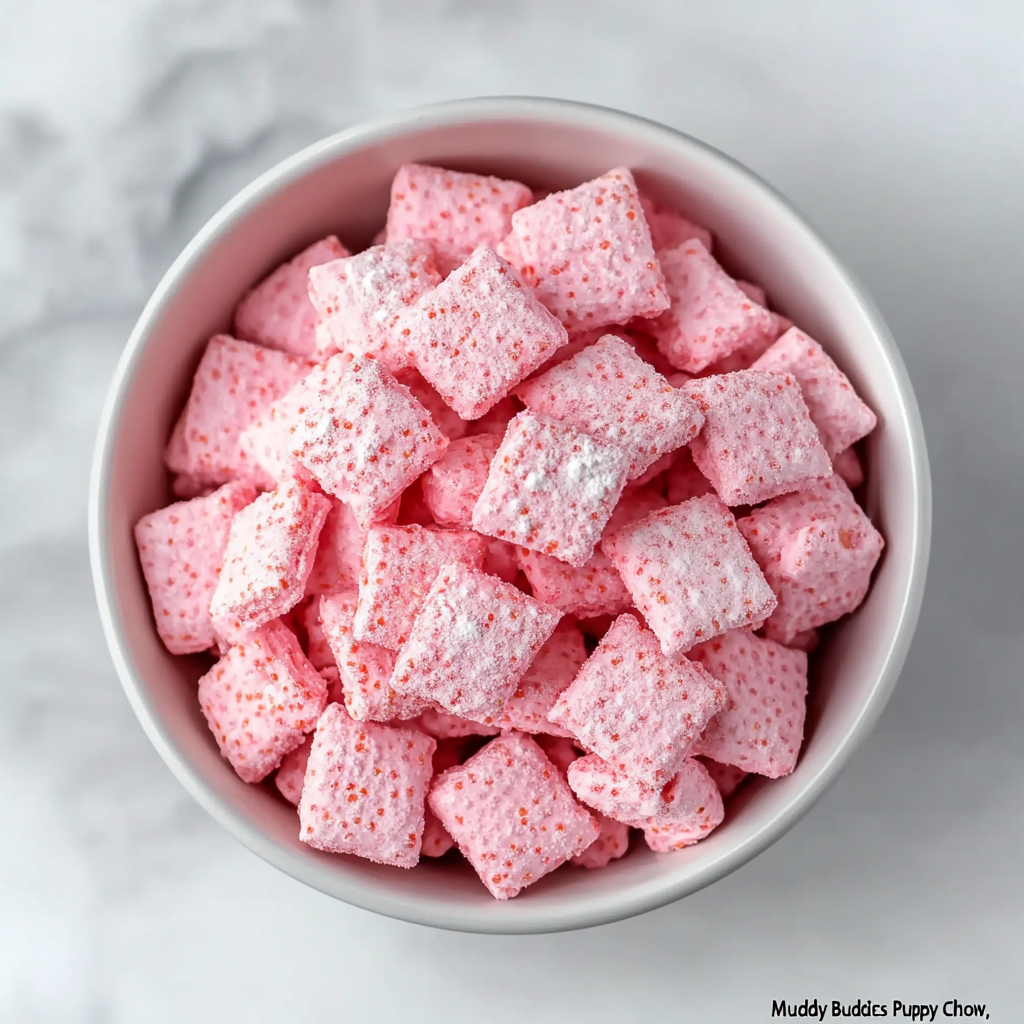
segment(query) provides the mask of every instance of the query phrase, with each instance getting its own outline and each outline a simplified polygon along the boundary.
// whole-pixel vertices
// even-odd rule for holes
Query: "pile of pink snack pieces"
[[[334,236],[316,242],[252,289],[237,306],[232,334],[210,339],[165,454],[178,502],[141,518],[134,531],[160,637],[173,655],[213,651],[219,658],[199,681],[198,701],[222,754],[248,784],[270,779],[297,808],[301,839],[315,848],[407,868],[457,847],[495,898],[508,899],[566,862],[595,870],[624,855],[634,828],[655,852],[697,843],[724,820],[724,802],[750,772],[775,779],[795,770],[803,739],[808,661],[820,627],[853,611],[865,597],[884,542],[851,493],[864,478],[854,446],[877,420],[821,346],[768,307],[760,287],[732,279],[715,260],[710,232],[639,194],[630,171],[620,167],[568,191],[539,196],[518,182],[410,164],[397,171],[381,243],[352,256]]]

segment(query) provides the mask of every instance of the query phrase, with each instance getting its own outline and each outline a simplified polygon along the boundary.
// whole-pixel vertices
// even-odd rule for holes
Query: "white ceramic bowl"
[[[898,678],[916,622],[925,581],[930,535],[930,480],[921,420],[904,365],[878,311],[813,230],[776,192],[744,168],[716,151],[669,128],[616,111],[552,100],[495,98],[454,102],[390,116],[332,136],[283,162],[239,193],[206,224],[168,271],[145,307],[117,367],[98,433],[91,488],[90,547],[98,602],[111,653],[129,700],[153,743],[185,787],[215,818],[253,851],[288,874],[332,896],[393,917],[449,928],[508,933],[550,931],[613,921],[669,903],[715,881],[765,849],[797,821],[832,782],[874,725]],[[561,869],[509,902],[494,901],[466,864],[423,863],[411,872],[318,852],[300,843],[295,811],[267,787],[245,785],[220,756],[195,699],[200,660],[170,657],[157,636],[131,533],[138,517],[171,501],[161,454],[208,336],[229,328],[231,311],[246,287],[304,246],[332,231],[356,251],[382,226],[394,170],[410,160],[518,178],[538,188],[567,188],[617,165],[629,165],[643,189],[712,228],[718,256],[734,274],[763,285],[774,304],[824,345],[880,418],[867,446],[866,508],[887,539],[887,549],[863,608],[835,628],[814,658],[806,742],[797,770],[786,779],[749,783],[730,805],[727,821],[704,842],[680,852],[656,855],[643,847],[601,871]]]

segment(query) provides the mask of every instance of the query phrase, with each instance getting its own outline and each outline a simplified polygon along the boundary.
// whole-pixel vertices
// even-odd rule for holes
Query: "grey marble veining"
[[[1019,1015],[1022,899],[1024,587],[1024,421],[1020,275],[1024,257],[1024,135],[1020,131],[1024,15],[1018,5],[940,2],[611,3],[253,0],[0,0],[0,821],[0,1019],[10,1022],[281,1020],[518,1020],[768,1020],[771,998],[980,999],[1000,1021]],[[921,626],[902,681],[879,727],[836,787],[798,828],[745,869],[686,901],[636,920],[573,935],[505,939],[433,933],[339,905],[273,871],[228,837],[180,789],[138,728],[113,673],[94,610],[85,545],[85,494],[93,432],[112,366],[149,289],[202,221],[253,176],[316,137],[384,111],[439,99],[495,93],[551,94],[622,107],[675,125],[728,151],[768,178],[808,214],[870,288],[899,341],[923,406],[937,498],[933,566]]]

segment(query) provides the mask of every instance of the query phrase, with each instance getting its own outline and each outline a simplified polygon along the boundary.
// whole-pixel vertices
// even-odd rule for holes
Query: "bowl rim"
[[[265,171],[226,202],[191,239],[160,280],[138,318],[115,369],[99,421],[90,476],[88,511],[88,535],[91,567],[98,608],[108,648],[129,703],[157,751],[190,795],[240,842],[277,869],[347,903],[397,919],[454,930],[506,934],[561,931],[609,923],[667,905],[716,881],[758,855],[797,823],[825,793],[875,725],[896,684],[917,624],[926,582],[932,523],[931,479],[922,419],[906,367],[884,320],[866,291],[803,215],[772,186],[730,156],[678,130],[641,116],[597,105],[543,97],[496,96],[454,100],[399,111],[361,123],[313,143]],[[117,608],[107,523],[115,441],[128,392],[150,334],[182,282],[219,236],[271,195],[338,156],[415,130],[503,120],[530,120],[647,134],[660,140],[691,147],[731,167],[785,210],[823,251],[856,300],[885,355],[896,386],[901,414],[896,427],[908,443],[912,472],[913,523],[912,548],[898,610],[898,624],[870,695],[823,767],[774,818],[740,844],[699,865],[683,878],[661,878],[614,899],[610,897],[561,908],[546,906],[542,912],[497,916],[454,904],[448,908],[387,893],[353,880],[327,888],[313,861],[287,852],[216,794],[193,769],[163,725],[129,654],[129,644]]]

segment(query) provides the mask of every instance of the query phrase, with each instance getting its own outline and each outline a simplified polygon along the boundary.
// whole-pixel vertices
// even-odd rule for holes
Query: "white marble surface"
[[[931,0],[728,3],[491,2],[351,3],[304,0],[0,0],[0,693],[0,1019],[6,1022],[281,1020],[557,1021],[768,1020],[772,997],[986,1000],[994,1020],[1021,1020],[1024,644],[1021,268],[1024,263],[1024,66],[1019,58],[1024,20],[1020,5]],[[573,935],[510,939],[437,933],[348,909],[278,874],[234,842],[187,797],[143,737],[116,682],[94,610],[85,545],[85,491],[93,432],[110,370],[148,291],[189,235],[240,185],[300,145],[373,114],[437,99],[488,93],[553,94],[619,106],[676,125],[736,155],[789,195],[823,231],[871,289],[900,343],[920,397],[931,448],[937,502],[933,566],[921,627],[899,688],[877,731],[834,790],[798,828],[745,869],[690,899],[637,920]]]

